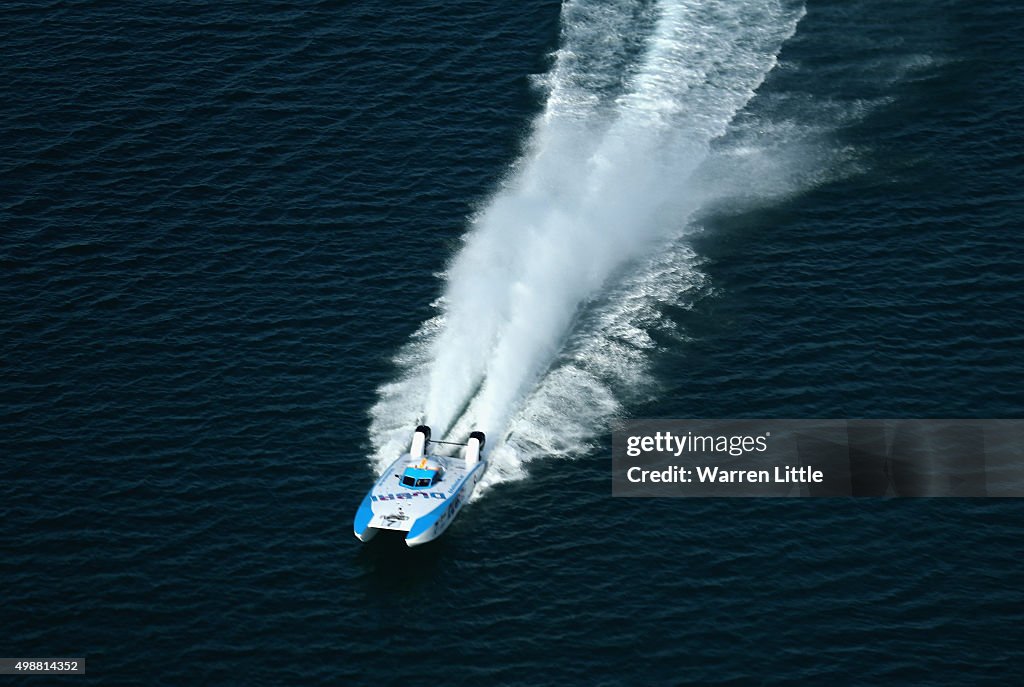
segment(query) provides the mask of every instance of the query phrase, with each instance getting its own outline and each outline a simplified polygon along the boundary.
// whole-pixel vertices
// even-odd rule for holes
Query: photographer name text
[[[674,466],[657,470],[649,470],[634,466],[628,469],[626,474],[628,482],[637,483],[816,483],[822,483],[824,479],[822,471],[809,466],[794,467],[790,466],[777,466],[772,470],[729,470],[714,466],[696,466],[690,467]]]

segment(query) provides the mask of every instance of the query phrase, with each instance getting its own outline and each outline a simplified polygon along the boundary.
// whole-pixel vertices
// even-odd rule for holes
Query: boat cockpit
[[[409,465],[404,471],[399,482],[403,487],[413,489],[419,489],[431,487],[439,481],[443,474],[443,469],[440,464],[427,458],[425,458],[413,465]]]

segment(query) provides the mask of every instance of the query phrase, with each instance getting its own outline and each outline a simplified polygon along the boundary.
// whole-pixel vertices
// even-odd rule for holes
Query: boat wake
[[[805,13],[803,3],[784,0],[665,0],[640,4],[618,0],[568,0],[563,7],[561,44],[550,72],[538,79],[547,96],[522,155],[487,204],[472,218],[462,246],[449,264],[436,316],[425,322],[397,356],[398,378],[380,388],[370,421],[376,468],[383,469],[406,447],[411,426],[427,422],[439,437],[460,438],[479,427],[491,437],[490,465],[481,487],[522,476],[526,462],[541,456],[575,456],[586,451],[624,404],[654,387],[647,370],[655,343],[686,338],[663,314],[665,306],[688,307],[709,287],[686,237],[698,229],[700,214],[715,205],[765,201],[796,192],[818,181],[824,154],[815,142],[820,128],[775,116],[770,101],[754,109],[755,93],[779,62],[780,52]]]

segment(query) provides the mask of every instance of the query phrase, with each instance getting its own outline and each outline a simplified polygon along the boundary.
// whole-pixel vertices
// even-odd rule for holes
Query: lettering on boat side
[[[440,492],[407,492],[407,493],[372,495],[371,500],[375,502],[380,501],[403,500],[411,500],[420,497],[427,499],[446,500],[447,496]]]

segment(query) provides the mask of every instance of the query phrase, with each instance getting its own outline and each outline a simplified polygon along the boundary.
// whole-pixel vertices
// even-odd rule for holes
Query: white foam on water
[[[446,271],[436,316],[424,323],[396,359],[398,379],[380,388],[369,428],[380,470],[406,447],[415,424],[430,423],[437,437],[462,438],[475,428],[487,432],[491,464],[482,486],[523,477],[526,462],[544,456],[578,456],[586,451],[628,399],[655,387],[647,371],[656,338],[685,339],[661,313],[665,306],[686,307],[708,286],[697,256],[685,242],[699,212],[716,203],[784,196],[818,182],[823,158],[836,152],[823,149],[820,123],[803,124],[789,119],[736,121],[770,71],[804,13],[803,4],[781,0],[669,0],[641,5],[613,0],[569,0],[563,7],[563,37],[551,70],[539,80],[548,94],[521,159],[516,161],[504,183],[471,222],[463,244]]]

